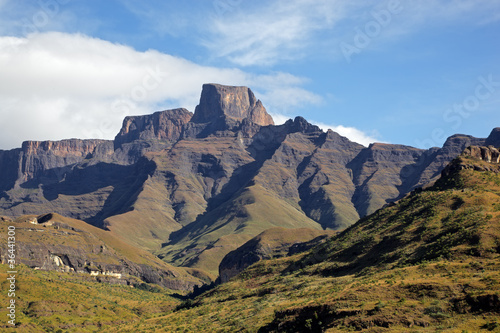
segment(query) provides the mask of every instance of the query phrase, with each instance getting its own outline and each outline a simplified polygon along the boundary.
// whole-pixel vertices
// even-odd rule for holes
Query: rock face
[[[499,163],[499,160],[500,154],[499,150],[492,146],[485,147],[473,146],[469,146],[464,150],[463,155],[466,156],[470,156],[470,157],[490,163]]]
[[[7,194],[4,194],[15,186],[16,182],[20,176],[20,170],[22,151],[21,149],[15,149],[7,151],[0,150],[0,170],[2,175],[0,178],[0,199]]]
[[[195,123],[209,123],[221,117],[232,118],[239,121],[247,119],[256,124],[261,126],[274,125],[272,117],[267,113],[260,100],[256,99],[253,93],[249,88],[245,87],[225,86],[217,84],[204,84],[201,95],[200,104],[196,107],[192,122]]]
[[[29,141],[23,142],[20,154],[19,176],[18,183],[24,183],[36,178],[50,170],[54,171],[54,176],[59,180],[63,177],[67,167],[80,163],[86,159],[94,158],[105,161],[113,154],[114,149],[111,141],[103,140],[89,140],[69,139],[71,140],[51,141]],[[50,179],[50,176],[45,177]]]
[[[442,179],[452,179],[450,175],[454,175],[461,170],[468,169],[478,171],[489,171],[495,173],[500,173],[500,151],[496,148],[492,146],[474,146],[474,145],[466,148],[461,155],[460,155],[452,161],[443,169],[441,179],[437,181],[440,182],[442,187],[448,188],[450,184],[446,184]],[[459,186],[452,181],[450,186]]]
[[[168,110],[145,116],[127,117],[114,141],[98,140],[65,140],[57,142],[25,142],[22,148],[0,152],[0,215],[14,216],[55,212],[105,228],[136,246],[153,251],[167,262],[207,270],[217,275],[219,263],[226,254],[271,227],[325,229],[343,229],[388,203],[401,198],[414,189],[435,181],[447,163],[471,145],[483,146],[488,142],[497,142],[500,131],[496,128],[486,140],[464,135],[452,135],[442,147],[424,150],[402,145],[375,143],[366,148],[332,131],[325,132],[300,117],[277,126],[249,88],[208,84],[203,86],[200,102],[193,115],[185,109]]]
[[[244,138],[249,138],[256,134],[262,126],[274,125],[272,117],[267,113],[260,100],[256,99],[252,91],[246,87],[226,86],[215,84],[204,84],[199,104],[196,108],[190,123],[184,129],[184,138],[203,138],[214,134],[228,136],[234,135],[235,132],[239,132]]]
[[[180,108],[181,109],[168,110],[155,113],[151,115],[126,117],[123,122],[122,128],[115,139],[115,145],[121,147],[124,143],[128,143],[137,140],[163,140],[169,142],[175,142],[181,137],[184,126],[191,120],[193,114],[186,109]]]
[[[497,128],[494,128],[484,143],[486,147],[491,145],[496,147],[500,147],[500,127],[495,127]]]

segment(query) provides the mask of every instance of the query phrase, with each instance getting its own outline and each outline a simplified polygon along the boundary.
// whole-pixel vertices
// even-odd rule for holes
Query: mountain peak
[[[147,140],[156,139],[174,142],[178,140],[182,134],[183,126],[189,122],[193,114],[184,108],[180,108],[176,109],[159,111],[149,115],[133,116],[127,116],[123,121],[122,128],[115,138],[115,143],[119,145],[137,140]]]
[[[196,108],[191,122],[196,123],[207,123],[211,122],[215,119],[222,117],[229,117],[240,121],[247,119],[261,126],[274,125],[273,119],[267,112],[260,100],[257,100],[254,94],[248,87],[240,86],[228,86],[210,83],[211,84],[204,84],[201,95],[199,104]]]
[[[300,132],[307,133],[318,132],[322,132],[322,130],[317,126],[310,123],[304,118],[300,116],[296,116],[293,120],[289,119],[285,124],[289,127],[291,132]]]

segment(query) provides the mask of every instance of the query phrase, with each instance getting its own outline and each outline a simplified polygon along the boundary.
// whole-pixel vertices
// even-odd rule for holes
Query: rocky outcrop
[[[156,112],[151,115],[137,116],[131,116],[124,119],[122,127],[115,139],[115,147],[120,147],[124,144],[138,140],[159,140],[174,143],[181,137],[184,127],[191,119],[193,115],[190,111],[180,108],[181,109],[165,110],[167,111]]]
[[[469,156],[475,159],[484,161],[490,163],[494,163],[499,164],[500,153],[498,149],[492,146],[485,147],[475,146],[468,146],[464,151],[462,155],[465,156]]]
[[[84,158],[95,153],[97,147],[102,144],[109,143],[109,140],[101,140],[91,139],[87,140],[73,139],[68,140],[54,141],[25,141],[22,145],[22,152],[27,155],[37,155],[50,152],[51,155],[64,157],[68,158],[73,156],[79,158]]]
[[[237,133],[243,137],[250,138],[258,132],[262,126],[274,125],[274,121],[265,109],[260,100],[256,99],[252,91],[248,87],[234,86],[225,86],[217,84],[204,84],[199,104],[196,108],[191,121],[185,126],[183,138],[204,138],[211,135],[222,136],[233,136]]]
[[[106,140],[91,140],[69,139],[70,140],[52,141],[29,141],[23,142],[20,154],[19,173],[17,183],[23,183],[35,179],[42,175],[46,178],[51,178],[45,173],[50,172],[54,173],[54,181],[61,180],[68,169],[77,164],[82,162],[86,159],[96,159],[101,161],[105,161],[109,160],[114,151],[112,141]]]
[[[253,93],[249,88],[240,86],[225,86],[217,84],[204,84],[202,91],[199,105],[196,107],[194,115],[192,119],[192,123],[209,123],[221,117],[225,117],[234,119],[240,121],[247,119],[256,124],[261,126],[274,125],[272,117],[267,113],[260,100],[256,99]]]
[[[457,157],[450,162],[441,172],[441,178],[436,183],[437,186],[442,189],[447,189],[453,187],[463,187],[462,183],[456,181],[456,177],[461,170],[471,170],[483,172],[488,171],[488,172],[499,173],[500,171],[500,150],[492,146],[473,146],[468,147]]]
[[[489,146],[491,145],[495,147],[500,147],[500,127],[495,127],[497,128],[494,128],[484,143],[485,146]]]

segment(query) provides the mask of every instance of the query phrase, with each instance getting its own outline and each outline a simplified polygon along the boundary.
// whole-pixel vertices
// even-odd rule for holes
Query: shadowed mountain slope
[[[304,228],[294,229],[288,229],[280,227],[274,227],[266,230],[253,238],[235,250],[227,254],[223,259],[219,267],[219,282],[224,283],[233,277],[237,275],[246,268],[256,262],[263,260],[283,257],[289,255],[306,251],[324,241],[329,237],[336,233],[330,230],[317,230]]]

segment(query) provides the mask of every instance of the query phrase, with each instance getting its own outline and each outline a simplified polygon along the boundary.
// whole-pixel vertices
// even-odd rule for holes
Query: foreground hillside
[[[211,332],[223,331],[276,332],[332,332],[347,331],[384,332],[457,332],[500,331],[500,164],[477,159],[470,155],[464,155],[452,162],[436,185],[427,190],[415,192],[389,207],[384,208],[363,219],[337,236],[305,253],[286,258],[259,261],[228,282],[190,301],[166,316],[147,320],[139,331],[128,325],[120,326],[120,332],[148,332],[160,327],[166,331]]]
[[[152,317],[162,315],[172,310],[180,303],[178,294],[157,285],[137,284],[136,287],[98,282],[86,275],[80,274],[72,274],[49,271],[34,270],[20,264],[17,268],[16,295],[16,327],[14,328],[7,324],[7,308],[3,306],[0,310],[1,321],[0,326],[0,332],[25,332],[29,333],[50,332],[112,332],[117,325],[125,323],[137,325]],[[0,265],[0,286],[2,290],[0,294],[0,302],[7,305],[10,299],[7,294],[8,286],[7,276],[4,272],[8,270],[7,265]]]

